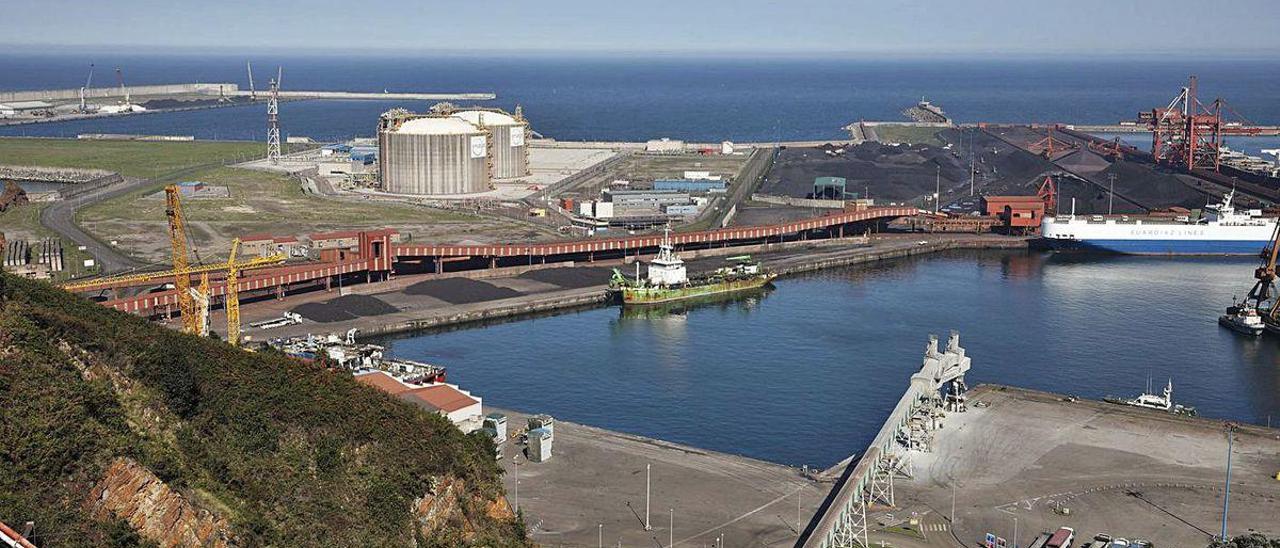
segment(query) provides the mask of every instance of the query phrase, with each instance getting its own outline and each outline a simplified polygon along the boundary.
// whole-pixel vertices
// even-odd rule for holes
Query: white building
[[[356,373],[355,377],[356,381],[378,389],[430,412],[437,413],[447,418],[464,432],[469,432],[482,428],[483,422],[482,399],[452,384],[442,383],[423,385],[408,384],[383,371],[373,370]]]

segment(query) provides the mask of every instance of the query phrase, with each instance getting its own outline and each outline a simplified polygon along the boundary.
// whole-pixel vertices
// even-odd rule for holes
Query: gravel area
[[[436,298],[452,304],[462,304],[518,297],[521,293],[512,289],[499,287],[482,281],[459,277],[420,282],[405,288],[404,293],[411,295],[424,295]]]
[[[328,323],[349,320],[359,317],[375,316],[399,312],[399,309],[375,297],[364,295],[349,295],[323,302],[315,303],[305,303],[293,308],[292,312],[296,313],[309,320],[324,323]]]

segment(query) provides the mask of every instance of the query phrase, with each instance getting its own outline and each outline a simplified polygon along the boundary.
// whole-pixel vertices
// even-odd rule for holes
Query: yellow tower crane
[[[191,292],[188,252],[184,218],[181,205],[180,192],[178,185],[169,185],[165,187],[166,201],[166,214],[172,250],[174,271],[174,281],[184,333],[197,334],[200,328],[195,299]]]
[[[227,342],[233,346],[239,346],[240,340],[240,306],[238,292],[238,286],[239,266],[236,262],[240,244],[240,240],[236,237],[232,241],[227,263],[227,274],[224,307],[227,323]]]

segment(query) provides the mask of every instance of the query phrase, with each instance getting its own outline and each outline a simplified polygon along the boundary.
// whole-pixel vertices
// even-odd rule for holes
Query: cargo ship
[[[1207,205],[1202,218],[1152,219],[1107,218],[1099,215],[1085,216],[1044,217],[1042,221],[1041,243],[1054,250],[1073,250],[1096,251],[1127,254],[1164,255],[1257,255],[1271,242],[1277,219],[1262,216],[1261,210],[1250,210],[1240,213],[1233,206],[1234,191],[1225,194],[1220,203]]]
[[[683,261],[673,250],[669,228],[665,233],[657,257],[648,263],[647,277],[641,278],[637,262],[635,279],[630,279],[615,268],[609,289],[616,294],[624,305],[644,305],[664,303],[762,288],[769,284],[776,276],[763,270],[758,262],[752,262],[750,256],[731,257],[732,265],[711,272],[690,276]]]

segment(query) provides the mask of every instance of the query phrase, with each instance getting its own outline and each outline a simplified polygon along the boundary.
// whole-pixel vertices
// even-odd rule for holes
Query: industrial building
[[[722,179],[712,179],[708,178],[698,179],[684,178],[686,179],[663,179],[655,180],[652,186],[654,190],[670,190],[688,192],[702,193],[725,192],[728,183]]]
[[[462,119],[475,126],[487,131],[489,133],[492,167],[491,177],[498,179],[522,177],[529,174],[528,151],[526,143],[528,125],[523,118],[521,109],[517,108],[514,116],[497,109],[471,109],[454,112],[450,115]]]
[[[470,432],[483,427],[482,399],[452,384],[440,383],[421,385],[409,384],[382,370],[369,370],[356,373],[353,377],[356,381],[380,390],[432,413],[437,413],[445,417],[465,432]]]
[[[428,195],[480,193],[489,190],[491,181],[489,132],[459,117],[440,115],[416,115],[402,109],[396,109],[383,114],[379,121],[378,142],[379,174],[383,190],[390,193]]]
[[[663,207],[671,205],[686,205],[692,203],[692,199],[689,193],[672,190],[608,190],[605,194],[609,201],[613,203],[613,215],[623,215],[633,212],[656,212],[661,211]]]
[[[998,219],[1004,230],[1008,233],[1029,234],[1038,232],[1045,212],[1046,205],[1043,198],[1036,196],[987,196],[982,198],[986,215]]]

